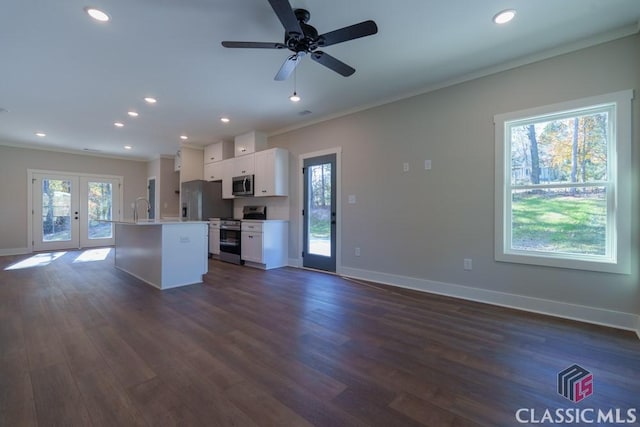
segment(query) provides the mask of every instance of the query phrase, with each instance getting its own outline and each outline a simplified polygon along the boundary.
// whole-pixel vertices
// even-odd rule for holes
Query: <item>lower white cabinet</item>
[[[255,220],[243,220],[241,224],[241,258],[245,263],[245,265],[263,269],[271,269],[286,266],[288,263],[288,221],[280,220],[269,220],[263,221]]]
[[[209,253],[216,257],[220,255],[220,220],[209,220]]]

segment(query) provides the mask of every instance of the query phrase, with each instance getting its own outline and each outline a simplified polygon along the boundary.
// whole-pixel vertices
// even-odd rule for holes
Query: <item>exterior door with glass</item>
[[[303,166],[304,179],[303,240],[303,267],[336,272],[336,180],[337,176],[335,153],[316,157],[304,159]]]
[[[32,185],[33,217],[32,225],[33,249],[38,251],[114,245],[114,229],[111,223],[100,222],[103,220],[111,220],[119,216],[119,204],[120,180],[116,178],[72,175],[73,174],[33,173],[31,181]]]

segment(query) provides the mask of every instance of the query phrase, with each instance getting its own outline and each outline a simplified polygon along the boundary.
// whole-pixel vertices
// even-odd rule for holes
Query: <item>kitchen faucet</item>
[[[138,222],[138,211],[137,213],[138,207],[138,201],[142,201],[146,202],[147,206],[147,216],[148,218],[151,208],[150,203],[146,198],[142,197],[137,197],[134,203],[133,210],[133,216],[134,222]]]

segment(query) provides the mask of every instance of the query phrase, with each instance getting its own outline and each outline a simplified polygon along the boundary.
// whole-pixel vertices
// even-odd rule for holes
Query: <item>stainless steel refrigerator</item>
[[[233,200],[222,198],[222,182],[218,181],[212,182],[201,180],[195,180],[182,183],[180,196],[181,204],[181,216],[183,220],[198,221],[206,221],[210,218],[229,218],[233,217]]]

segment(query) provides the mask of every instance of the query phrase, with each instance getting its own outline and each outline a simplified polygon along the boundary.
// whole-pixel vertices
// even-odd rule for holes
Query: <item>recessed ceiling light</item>
[[[189,138],[185,135],[181,135],[180,138],[182,140],[186,140]]]
[[[221,122],[225,123],[229,123],[230,121],[230,119],[226,117],[222,117],[221,119],[220,117]]]
[[[120,127],[120,128],[124,126],[124,124],[120,122],[114,122],[114,126],[119,127]]]
[[[146,102],[149,104],[155,104],[157,101],[157,99],[152,97],[145,97],[144,100]]]
[[[40,132],[36,132],[35,135],[39,137],[45,137],[46,135],[46,133]]]
[[[87,14],[92,18],[97,21],[102,22],[106,22],[110,20],[110,18],[108,14],[101,10],[93,7],[85,7],[84,9]]]
[[[126,150],[131,150],[132,148],[133,147],[129,145],[125,145],[124,148]]]
[[[137,117],[140,115],[137,112],[133,111],[128,111],[128,113],[127,114],[132,117]]]
[[[497,24],[504,24],[509,22],[515,17],[516,13],[517,12],[513,9],[508,9],[500,12],[496,14],[493,18],[493,22]]]

